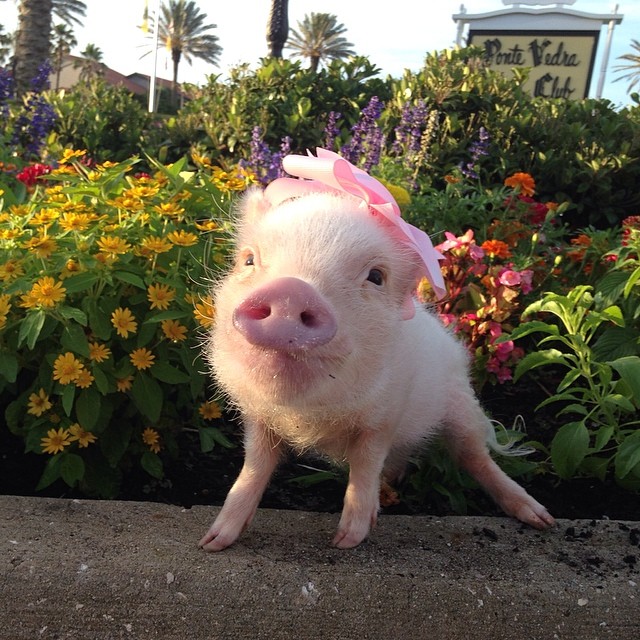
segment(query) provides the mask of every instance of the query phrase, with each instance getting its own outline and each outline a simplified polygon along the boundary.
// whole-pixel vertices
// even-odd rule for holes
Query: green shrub
[[[123,471],[138,463],[156,479],[164,473],[160,452],[177,455],[176,434],[185,427],[198,431],[204,451],[219,443],[230,444],[215,421],[221,408],[208,399],[204,364],[199,356],[200,333],[214,317],[210,299],[206,295],[207,270],[225,260],[229,222],[225,212],[231,192],[244,188],[250,180],[230,176],[204,162],[197,171],[188,170],[185,159],[167,167],[153,163],[155,175],[132,173],[139,161],[135,158],[119,163],[105,162],[90,170],[79,162],[83,153],[66,150],[60,168],[31,182],[25,202],[0,208],[0,400],[9,429],[25,441],[26,450],[49,457],[38,489],[60,479],[84,492],[104,496],[116,496]]]

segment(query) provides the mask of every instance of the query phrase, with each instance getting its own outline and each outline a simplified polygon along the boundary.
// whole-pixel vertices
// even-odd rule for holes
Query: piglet
[[[409,454],[438,434],[443,436],[455,460],[484,487],[506,513],[540,530],[555,522],[546,509],[500,469],[490,456],[487,443],[496,445],[493,429],[474,394],[469,379],[467,350],[414,296],[417,282],[425,275],[438,295],[445,292],[436,252],[427,235],[402,220],[397,203],[382,184],[333,153],[319,148],[316,156],[286,156],[283,167],[298,178],[281,178],[244,196],[240,213],[235,266],[215,287],[216,319],[205,350],[218,384],[244,416],[245,462],[214,524],[199,542],[206,551],[219,551],[233,544],[252,520],[265,489],[286,447],[302,452],[311,449],[349,465],[349,478],[334,546],[353,548],[366,538],[378,515],[381,477],[390,482],[402,473]]]

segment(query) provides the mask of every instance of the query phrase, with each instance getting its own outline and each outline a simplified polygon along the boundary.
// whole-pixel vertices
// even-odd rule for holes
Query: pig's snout
[[[262,347],[286,351],[304,351],[327,343],[333,339],[337,330],[337,322],[334,314],[328,305],[311,285],[295,277],[281,277],[253,291],[233,312],[233,324],[249,343]]]

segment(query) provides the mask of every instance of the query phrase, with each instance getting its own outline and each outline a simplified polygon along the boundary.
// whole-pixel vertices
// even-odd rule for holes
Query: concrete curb
[[[553,531],[539,533],[511,520],[490,518],[382,516],[370,540],[353,551],[339,551],[328,546],[339,516],[330,514],[260,510],[253,524],[236,545],[220,554],[207,554],[195,546],[217,511],[208,507],[183,508],[152,503],[63,500],[0,495],[0,543],[2,551],[0,586],[0,639],[149,639],[178,640],[249,639],[484,639],[550,640],[639,639],[640,631],[640,523],[609,521],[561,521]]]

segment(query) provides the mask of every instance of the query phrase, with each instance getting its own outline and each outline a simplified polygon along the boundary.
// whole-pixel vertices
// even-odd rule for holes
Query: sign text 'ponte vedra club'
[[[513,68],[530,68],[530,73],[525,88],[535,97],[581,99],[587,97],[592,74],[599,32],[581,32],[470,30],[469,35],[469,44],[483,48],[487,59],[491,67],[504,73],[511,73]]]

